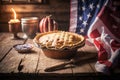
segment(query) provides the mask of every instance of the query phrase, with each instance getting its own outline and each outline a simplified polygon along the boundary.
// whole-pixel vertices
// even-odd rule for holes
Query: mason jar
[[[21,18],[21,23],[22,31],[24,34],[23,38],[34,38],[35,37],[37,32],[38,32],[38,26],[39,22],[38,24],[39,20],[38,17],[24,17],[26,18]]]

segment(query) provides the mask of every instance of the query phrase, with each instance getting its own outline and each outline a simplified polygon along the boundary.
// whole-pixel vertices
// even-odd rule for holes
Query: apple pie
[[[33,41],[42,48],[45,48],[55,50],[72,49],[78,47],[83,46],[85,41],[83,40],[85,40],[83,36],[75,33],[62,31],[53,31],[44,33],[37,34],[37,35],[34,39]]]

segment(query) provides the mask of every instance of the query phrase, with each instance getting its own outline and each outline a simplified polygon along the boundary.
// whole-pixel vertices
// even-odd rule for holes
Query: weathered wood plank
[[[79,62],[77,63],[75,68],[73,68],[73,75],[82,75],[83,74],[83,75],[88,75],[88,73],[94,73],[94,70],[91,68],[91,66],[89,65],[89,63],[95,56],[91,53],[89,51],[86,50],[86,47],[87,45],[85,45],[85,46],[79,49],[78,49],[78,52],[75,58],[74,58],[75,60],[79,60]],[[89,75],[90,75],[90,74]]]
[[[43,11],[55,11],[56,12],[61,11],[59,12],[64,11],[69,11],[70,6],[69,5],[69,1],[65,3],[66,2],[62,3],[64,2],[58,2],[55,0],[54,2],[53,0],[49,2],[51,3],[47,5],[38,5],[32,4],[34,5],[28,4],[29,5],[20,4],[16,6],[16,4],[10,5],[2,5],[1,10],[4,11],[10,11],[11,8],[14,8],[17,12],[21,12],[21,11],[25,12],[29,12],[38,11],[36,12]],[[5,9],[7,10],[4,10]]]
[[[95,47],[96,46],[90,46],[86,44],[86,45],[83,50],[85,55],[94,56],[92,57],[95,57],[88,61],[88,62],[92,70],[96,73],[95,64],[97,61],[97,51]]]
[[[64,67],[58,70],[57,70],[50,72],[45,72],[44,70],[47,68],[60,63],[63,63],[69,60],[59,59],[54,59],[46,57],[42,52],[42,50],[40,54],[39,61],[37,71],[38,73],[43,74],[49,75],[53,75],[60,74],[58,75],[63,74],[72,74],[71,66],[70,64],[68,68],[68,65],[66,68]]]
[[[38,48],[34,46],[32,39],[28,39],[26,43],[33,45],[33,47],[32,52],[28,53],[25,54],[24,59],[23,57],[20,65],[23,65],[23,67],[20,72],[27,73],[35,73],[36,71],[38,61],[39,55],[39,49]]]
[[[0,33],[0,60],[4,57],[7,52],[12,48],[10,47],[6,47],[6,50],[4,50],[5,48],[4,44],[5,46],[5,42],[6,36],[2,33]]]
[[[16,51],[13,49],[9,52],[9,53],[0,64],[0,73],[13,73],[18,72],[18,67],[21,60],[22,57],[23,59],[24,55],[25,54],[21,54]]]
[[[0,73],[8,73],[15,72],[17,69],[18,65],[20,61],[19,60],[21,59],[22,55],[18,53],[18,52],[13,49],[13,45],[18,44],[23,44],[24,42],[24,40],[11,40],[12,34],[8,33],[4,33],[4,35],[3,33],[1,37],[0,35],[0,47],[1,45],[0,49],[1,53],[0,54]],[[19,34],[19,36],[22,36],[22,34]]]
[[[14,36],[10,33],[0,33],[1,34],[2,34],[0,37],[0,62],[2,60],[9,51],[11,48],[12,50],[13,45],[17,44],[21,44],[24,43],[24,40],[12,40],[11,37]],[[22,34],[20,33],[19,32],[18,36],[22,37]]]
[[[69,12],[58,12],[60,13],[54,12],[19,12],[21,13],[17,13],[17,18],[20,19],[24,17],[34,17],[35,16],[40,18],[41,19],[44,17],[51,15],[52,15],[52,18],[58,21],[69,21],[69,15],[65,16],[67,15],[63,15],[65,14],[69,14]],[[2,13],[2,15],[0,21],[1,23],[5,23],[8,24],[9,20],[12,19],[13,19],[13,17],[12,13],[6,12]]]

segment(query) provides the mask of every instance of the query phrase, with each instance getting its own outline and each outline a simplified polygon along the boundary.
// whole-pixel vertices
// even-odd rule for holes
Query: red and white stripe
[[[114,29],[112,32],[110,27],[114,24],[110,24],[113,23],[109,21],[112,21],[105,16],[108,16],[105,11],[110,9],[106,9],[106,6],[104,6],[93,23],[90,27],[88,31],[88,35],[89,41],[90,41],[94,44],[98,51],[98,60],[95,66],[96,70],[100,72],[104,72],[104,73],[109,71],[109,69],[115,62],[115,61],[120,53],[120,38],[119,38],[120,36],[117,34],[116,36],[117,31],[115,34]]]
[[[77,6],[78,0],[73,0],[72,2],[71,0],[70,6],[71,4],[70,9],[71,10],[70,13],[71,11],[70,16],[70,24],[69,31],[71,32],[75,32],[76,31],[77,23],[77,8],[78,4]]]

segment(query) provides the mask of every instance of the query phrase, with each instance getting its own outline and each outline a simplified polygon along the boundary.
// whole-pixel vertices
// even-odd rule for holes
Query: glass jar
[[[38,17],[25,17],[27,18],[22,18],[21,21],[22,31],[24,34],[23,38],[34,38],[35,37],[37,32],[38,32],[38,24],[39,20]]]

